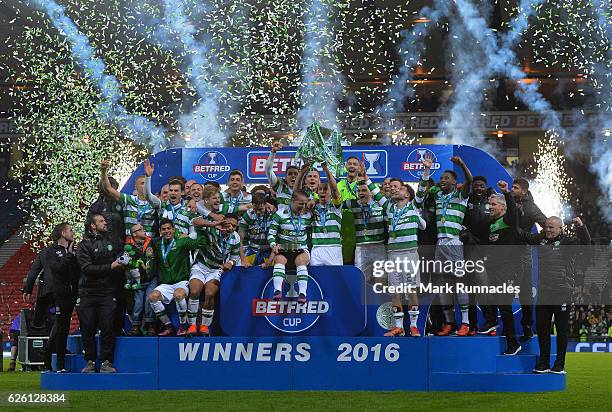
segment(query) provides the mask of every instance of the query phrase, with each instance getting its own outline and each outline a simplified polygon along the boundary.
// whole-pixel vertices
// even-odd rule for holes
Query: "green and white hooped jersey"
[[[462,191],[455,190],[447,194],[445,194],[439,191],[434,194],[435,198],[436,212],[436,220],[438,239],[443,238],[459,238],[466,211],[469,198],[465,196]]]
[[[131,236],[130,228],[137,223],[142,225],[148,237],[155,237],[153,230],[156,220],[157,213],[147,200],[140,200],[136,195],[128,195],[124,193],[120,193],[120,197],[119,201],[123,210],[123,218],[125,226],[126,236]]]
[[[312,244],[313,248],[323,246],[341,246],[341,231],[342,211],[341,207],[334,205],[331,201],[324,205],[317,204],[314,210],[314,214],[312,222]]]
[[[312,222],[312,216],[310,212],[297,216],[292,213],[290,207],[285,207],[277,211],[272,217],[272,223],[269,229],[267,238],[269,244],[272,248],[275,244],[279,244],[281,250],[292,250],[307,249],[307,232],[311,226]]]
[[[197,257],[197,261],[203,264],[210,269],[220,269],[226,261],[233,260],[236,264],[240,258],[239,254],[240,244],[240,238],[237,232],[233,232],[225,237],[217,228],[204,228],[198,234],[205,239],[206,247],[200,249]]]
[[[352,211],[354,217],[356,244],[359,245],[384,243],[385,239],[385,209],[372,199],[371,199],[368,205],[361,205],[358,200],[350,199],[343,202],[343,208]]]
[[[422,180],[419,185],[419,190],[414,200],[409,202],[402,207],[399,207],[383,196],[379,188],[368,179],[368,186],[377,202],[381,205],[386,212],[385,219],[388,223],[388,250],[407,250],[416,248],[418,245],[418,229],[425,229],[425,221],[420,215],[419,211],[416,205],[423,202],[421,186],[424,184]]]
[[[251,209],[244,213],[239,223],[239,228],[245,231],[246,237],[243,241],[243,246],[255,250],[259,250],[263,248],[267,249],[269,247],[267,239],[268,230],[272,223],[272,216],[266,212],[263,217],[259,217],[254,210]]]
[[[228,204],[232,206],[237,210],[239,206],[248,204],[252,202],[252,198],[251,194],[240,191],[239,195],[236,197],[232,197],[229,192],[223,191],[221,200],[223,204]]]
[[[277,179],[277,182],[273,185],[272,189],[275,191],[276,195],[277,206],[281,209],[281,206],[287,207],[290,205],[291,199],[293,193],[293,189],[289,187],[285,181],[281,179]]]
[[[192,226],[192,220],[199,216],[195,213],[191,213],[186,207],[181,209],[176,218],[174,222],[176,230],[181,234],[189,234]]]

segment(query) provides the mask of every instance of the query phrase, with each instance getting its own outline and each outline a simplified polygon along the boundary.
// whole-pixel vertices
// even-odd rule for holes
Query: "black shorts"
[[[298,249],[300,250],[283,251],[279,251],[279,256],[283,256],[287,259],[287,263],[286,266],[290,267],[294,267],[295,265],[295,261],[296,257],[305,252],[308,256],[309,255],[308,251],[303,249]]]

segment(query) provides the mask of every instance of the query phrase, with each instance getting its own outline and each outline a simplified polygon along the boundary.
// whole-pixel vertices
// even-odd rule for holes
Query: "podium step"
[[[65,369],[69,372],[79,372],[86,366],[86,362],[82,354],[67,354],[65,357]],[[51,362],[53,370],[57,370],[57,355],[52,353],[52,362]]]
[[[41,389],[48,390],[154,390],[158,389],[157,376],[153,373],[148,372],[130,373],[93,373],[89,374],[77,373],[70,373],[60,374],[52,372],[43,372],[41,375]]]
[[[496,356],[496,371],[503,373],[531,373],[537,362],[537,355],[525,355],[507,356],[501,355]]]
[[[539,392],[565,390],[566,385],[566,375],[522,373],[463,373],[435,372],[430,375],[429,391],[449,391],[472,392]]]

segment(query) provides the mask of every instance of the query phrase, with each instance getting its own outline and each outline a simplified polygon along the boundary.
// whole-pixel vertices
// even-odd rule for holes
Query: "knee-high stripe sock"
[[[210,309],[202,309],[202,325],[209,326],[210,326],[213,320],[214,313],[214,309],[208,310]]]
[[[187,309],[187,303],[186,299],[177,300],[179,299],[175,300],[175,301],[178,313],[179,314],[180,324],[185,324],[187,321],[187,313],[186,315]]]
[[[158,319],[165,325],[168,325],[172,323],[166,313],[165,308],[162,302],[158,301],[151,301],[151,306]]]
[[[409,310],[410,322],[411,327],[417,327],[417,323],[419,315],[419,307],[415,305],[411,306],[410,306]]]
[[[401,306],[393,306],[393,314],[395,323],[395,327],[402,329],[404,329],[404,315],[403,310]]]
[[[306,266],[302,265],[296,267],[296,278],[298,286],[298,293],[306,295],[307,293],[308,275],[308,271]]]
[[[190,325],[195,325],[196,323],[199,306],[199,301],[200,300],[196,299],[189,298],[188,303],[187,315],[188,321]]]
[[[274,290],[277,291],[282,291],[283,282],[285,279],[285,266],[286,265],[278,263],[274,265],[273,274],[273,282]]]
[[[462,318],[462,323],[465,324],[469,324],[469,305],[460,305],[461,312]]]

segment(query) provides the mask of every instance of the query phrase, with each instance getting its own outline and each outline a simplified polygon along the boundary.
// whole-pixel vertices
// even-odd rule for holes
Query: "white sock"
[[[401,308],[400,308],[394,306],[393,308],[394,314],[393,313],[395,323],[395,327],[402,329],[404,329],[404,314]]]
[[[308,273],[307,267],[305,265],[301,265],[296,267],[296,276],[298,287],[298,293],[306,296],[307,295]]]
[[[278,263],[274,265],[273,274],[273,282],[274,290],[283,292],[282,291],[283,282],[285,278],[285,265]]]
[[[409,310],[410,322],[411,327],[417,327],[417,323],[419,315],[419,307],[417,306],[411,306]]]
[[[213,320],[214,313],[214,309],[209,310],[207,309],[202,309],[202,325],[209,326],[210,326]]]
[[[164,325],[168,325],[172,323],[166,313],[165,308],[162,302],[160,301],[151,301],[151,306],[153,310],[158,318]]]
[[[188,319],[190,325],[195,325],[196,323],[199,306],[199,301],[200,300],[196,299],[189,298],[188,303],[187,315]]]
[[[183,299],[179,300],[175,300],[176,305],[179,316],[180,322],[181,325],[186,323],[187,321],[187,303],[186,299]]]
[[[469,309],[467,308],[465,309],[461,309],[462,323],[465,324],[469,324]]]

